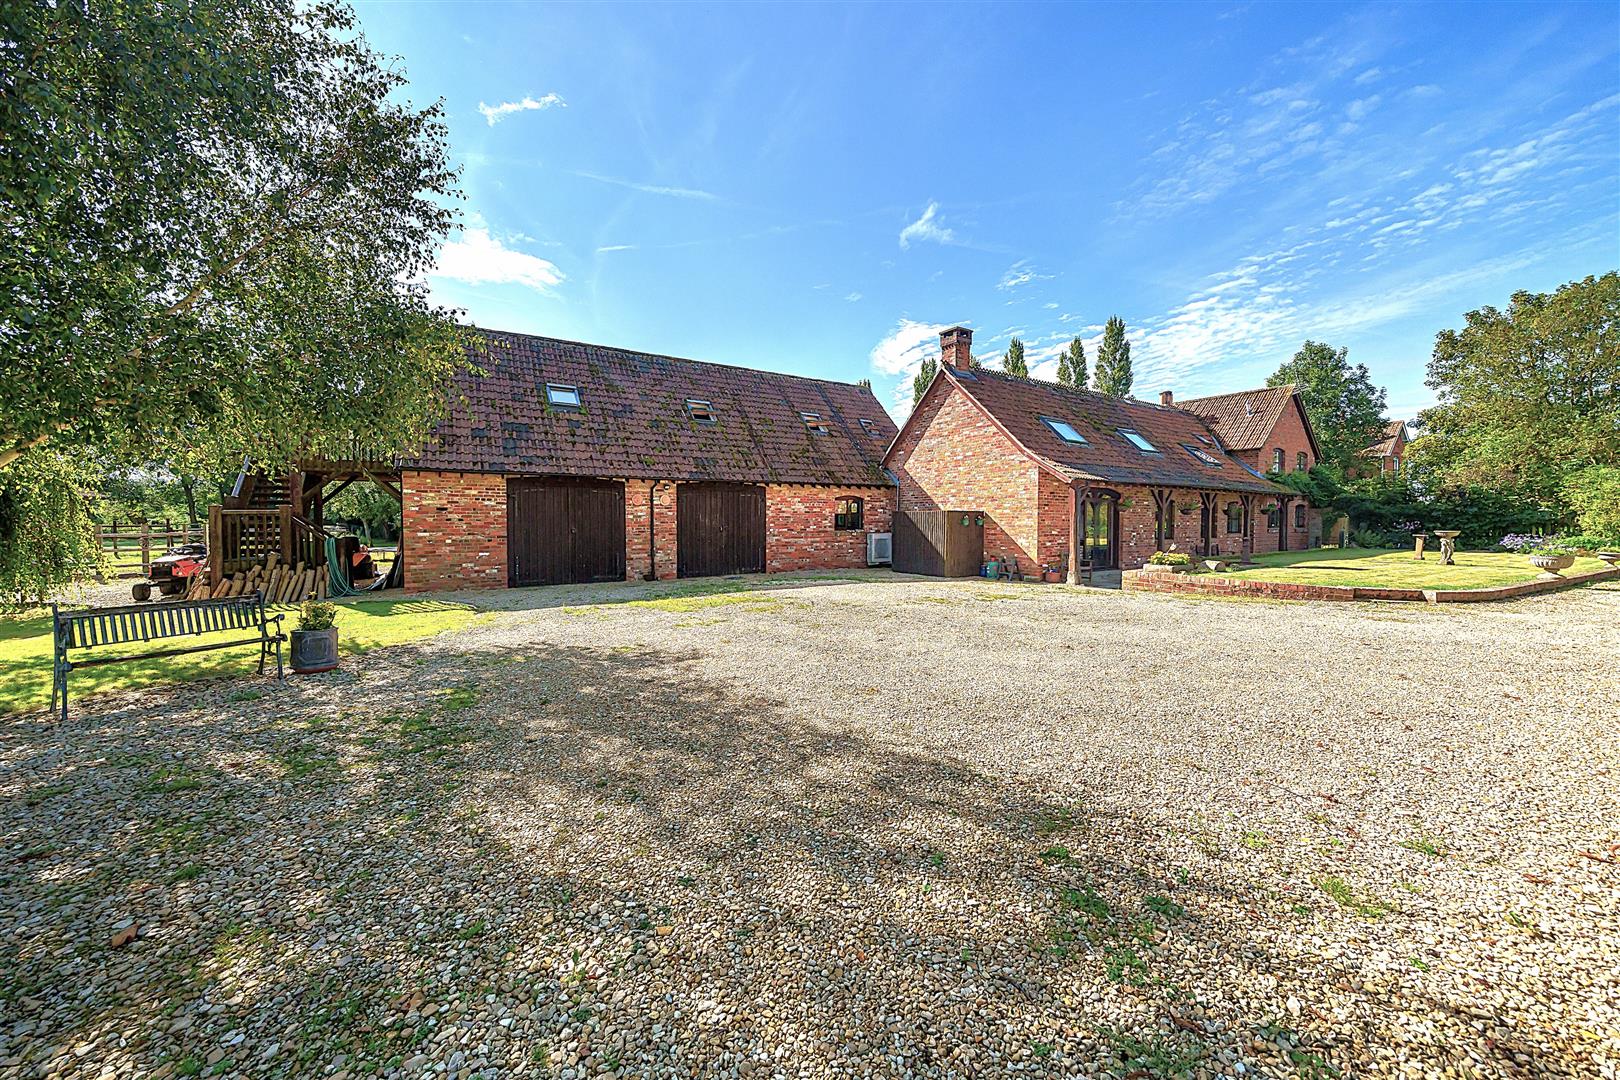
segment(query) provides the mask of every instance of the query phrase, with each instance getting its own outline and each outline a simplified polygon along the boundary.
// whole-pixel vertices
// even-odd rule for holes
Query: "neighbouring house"
[[[1368,460],[1369,464],[1376,462],[1379,474],[1399,474],[1402,470],[1405,451],[1408,442],[1406,422],[1402,420],[1388,421],[1382,438],[1362,451],[1362,457]]]
[[[1016,560],[1024,573],[1065,567],[1072,581],[1082,560],[1097,568],[1132,568],[1142,566],[1155,551],[1173,548],[1191,553],[1241,556],[1305,543],[1304,499],[1267,479],[1257,467],[1236,457],[1200,415],[1166,404],[1156,405],[973,367],[971,330],[956,326],[941,333],[942,364],[882,460],[898,481],[899,511],[970,510],[983,512],[985,557]],[[1268,530],[1264,521],[1273,519],[1291,526]]]
[[[273,489],[275,509],[258,509],[251,495],[217,511],[216,540],[244,532],[253,537],[253,551],[218,544],[224,573],[242,565],[261,548],[319,558],[300,538],[318,534],[320,509],[334,479],[372,478],[401,499],[403,582],[408,591],[866,567],[869,533],[889,531],[895,489],[880,460],[897,429],[868,387],[522,334],[483,332],[488,351],[477,360],[482,373],[461,375],[452,388],[450,409],[416,457],[385,463],[308,462],[285,483],[261,484],[258,503]]]

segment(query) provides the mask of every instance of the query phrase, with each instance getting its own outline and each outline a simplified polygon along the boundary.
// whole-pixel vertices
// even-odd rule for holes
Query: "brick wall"
[[[866,566],[866,533],[890,531],[895,495],[893,488],[844,488],[794,485],[768,485],[766,492],[766,570],[773,573],[797,570],[862,568]],[[863,498],[863,527],[858,530],[835,530],[833,526],[837,500],[842,497]]]
[[[984,542],[986,558],[1016,557],[1031,573],[1042,561],[1043,526],[1048,544],[1054,524],[1049,514],[1043,525],[1040,511],[1041,497],[1037,466],[956,387],[941,379],[920,405],[916,418],[887,463],[899,479],[899,508],[903,510],[976,510],[985,513]]]
[[[666,481],[658,482],[654,491],[654,482],[643,480],[627,480],[625,495],[626,529],[626,580],[645,580],[649,569],[649,491],[653,492],[651,514],[653,524],[658,580],[675,579],[677,571],[676,484]]]
[[[503,475],[407,471],[402,474],[404,586],[408,593],[433,589],[503,587],[507,584],[506,487]]]

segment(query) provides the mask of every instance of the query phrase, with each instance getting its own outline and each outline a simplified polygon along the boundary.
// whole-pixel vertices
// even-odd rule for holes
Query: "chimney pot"
[[[954,326],[941,332],[940,341],[944,365],[960,370],[967,370],[972,367],[972,329],[960,326]]]
[[[1160,401],[1162,406],[1173,406],[1173,390],[1162,390],[1160,396]]]

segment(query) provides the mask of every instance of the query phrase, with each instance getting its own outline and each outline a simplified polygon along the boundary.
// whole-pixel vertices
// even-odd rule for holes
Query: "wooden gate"
[[[979,574],[983,561],[983,514],[977,511],[899,511],[893,517],[892,568],[897,572],[949,577],[970,577]]]
[[[594,582],[623,580],[625,575],[625,513],[622,481],[557,479],[513,479],[508,481],[508,524],[509,584],[515,586]]]
[[[689,483],[679,485],[677,491],[677,571],[679,578],[764,572],[765,567],[765,488],[757,485],[717,483]]]

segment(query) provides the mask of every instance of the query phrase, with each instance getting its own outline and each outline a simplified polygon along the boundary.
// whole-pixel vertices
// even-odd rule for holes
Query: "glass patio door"
[[[1111,496],[1091,495],[1086,501],[1083,513],[1085,557],[1095,569],[1111,569],[1117,567],[1116,529],[1116,499]]]

